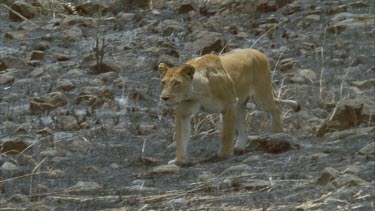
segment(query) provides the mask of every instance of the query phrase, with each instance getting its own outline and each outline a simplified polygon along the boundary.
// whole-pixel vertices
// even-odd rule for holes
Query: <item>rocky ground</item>
[[[375,101],[374,97],[375,77],[375,3],[370,0],[344,0],[320,1],[298,0],[231,0],[151,1],[114,0],[83,2],[28,0],[22,1],[0,0],[0,154],[0,210],[257,210],[375,210]],[[284,134],[270,134],[268,115],[252,104],[248,105],[249,144],[246,152],[224,160],[211,159],[218,149],[221,128],[219,115],[200,114],[193,118],[193,132],[189,148],[191,166],[165,165],[175,155],[173,111],[159,104],[160,80],[156,67],[161,61],[176,66],[193,57],[212,52],[216,54],[237,48],[252,47],[263,51],[270,59],[275,91],[281,98],[298,100],[303,107],[299,114],[283,107]]]

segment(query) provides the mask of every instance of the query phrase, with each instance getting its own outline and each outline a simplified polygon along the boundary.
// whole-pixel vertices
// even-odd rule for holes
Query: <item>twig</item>
[[[219,54],[220,56],[224,51],[226,48],[227,50],[228,45],[230,41],[230,40],[226,42],[226,43],[221,50]]]
[[[38,28],[39,28],[39,26],[33,22],[26,18],[22,15],[9,7],[6,5],[2,3],[3,4],[0,4],[2,6],[10,11],[25,21],[29,22],[30,23]]]

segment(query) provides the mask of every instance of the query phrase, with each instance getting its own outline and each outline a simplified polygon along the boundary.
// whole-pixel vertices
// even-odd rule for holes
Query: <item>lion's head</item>
[[[162,92],[160,98],[168,105],[174,105],[189,99],[192,95],[193,91],[192,84],[193,77],[195,72],[195,68],[191,65],[187,64],[181,65],[183,66],[170,68],[165,64],[161,62],[158,67],[160,73],[162,78]]]

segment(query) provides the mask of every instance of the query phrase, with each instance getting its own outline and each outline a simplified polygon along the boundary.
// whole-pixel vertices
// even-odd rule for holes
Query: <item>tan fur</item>
[[[271,114],[272,120],[272,128],[273,132],[282,132],[281,112],[278,103],[290,104],[295,110],[299,110],[299,104],[294,101],[277,99],[273,93],[270,71],[267,57],[259,51],[252,49],[243,49],[229,52],[219,56],[210,54],[197,58],[191,59],[187,63],[180,67],[169,68],[166,64],[162,63],[159,66],[159,70],[162,76],[163,89],[161,94],[161,98],[167,105],[176,106],[175,126],[176,128],[176,159],[169,162],[181,164],[186,161],[186,150],[191,132],[190,119],[191,115],[200,111],[204,111],[210,113],[222,113],[223,117],[223,131],[221,145],[219,152],[219,156],[228,156],[233,155],[233,140],[236,129],[239,136],[236,143],[236,148],[242,149],[246,148],[247,142],[246,126],[245,121],[247,102],[251,96],[258,106]]]

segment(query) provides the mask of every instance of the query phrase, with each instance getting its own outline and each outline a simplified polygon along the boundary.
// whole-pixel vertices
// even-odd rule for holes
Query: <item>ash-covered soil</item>
[[[375,3],[370,0],[309,1],[305,0],[258,0],[170,1],[154,0],[151,4],[146,1],[114,0],[108,1],[73,2],[36,0],[14,1],[0,1],[0,210],[300,210],[375,210],[375,43]],[[303,108],[298,114],[287,107],[283,108],[283,121],[284,133],[271,134],[268,115],[249,102],[247,116],[249,143],[247,150],[227,159],[215,159],[221,136],[220,115],[199,114],[192,119],[192,135],[188,150],[190,164],[185,166],[165,165],[175,156],[173,110],[159,104],[160,78],[156,67],[161,61],[171,65],[179,65],[191,58],[212,52],[218,54],[235,48],[258,48],[270,58],[275,93],[283,99],[299,100]],[[16,10],[23,18],[11,12]]]

